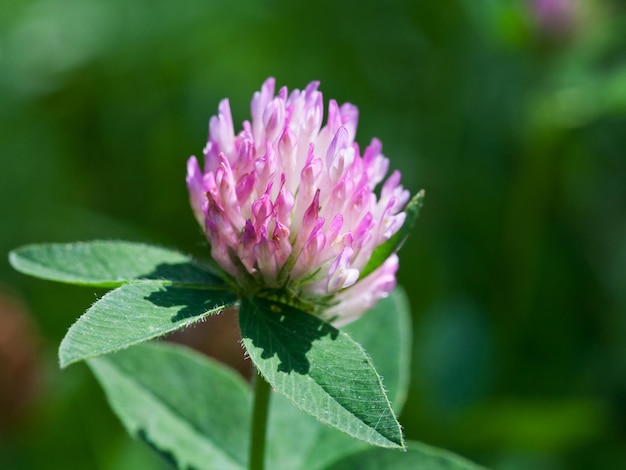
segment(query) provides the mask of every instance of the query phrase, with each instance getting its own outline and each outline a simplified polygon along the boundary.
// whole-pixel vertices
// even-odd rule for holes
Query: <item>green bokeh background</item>
[[[357,139],[362,147],[374,136],[380,138],[392,165],[402,170],[404,184],[413,192],[425,187],[427,196],[417,227],[402,251],[399,279],[411,296],[415,334],[413,375],[408,403],[401,417],[407,437],[450,449],[490,467],[505,469],[556,469],[625,468],[626,450],[626,8],[620,0],[551,0],[572,7],[571,14],[560,23],[542,20],[535,0],[360,1],[325,0],[298,3],[286,0],[228,2],[192,0],[0,0],[0,253],[30,242],[119,238],[154,242],[206,257],[206,246],[189,208],[184,180],[187,156],[202,153],[209,119],[221,98],[229,96],[236,125],[248,117],[250,96],[270,74],[288,88],[303,88],[310,80],[320,80],[325,97],[355,103],[361,111]],[[84,364],[58,371],[55,351],[66,329],[102,292],[33,280],[11,270],[5,256],[0,270],[0,469],[115,469],[162,468],[143,444],[128,439]]]

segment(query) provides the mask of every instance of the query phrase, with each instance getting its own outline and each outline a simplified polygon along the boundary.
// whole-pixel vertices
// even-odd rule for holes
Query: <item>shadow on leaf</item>
[[[233,305],[236,300],[236,296],[230,292],[218,290],[197,289],[193,288],[174,286],[162,286],[160,289],[152,292],[144,298],[155,305],[162,308],[171,308],[180,306],[176,314],[172,316],[171,322],[175,323],[196,317],[206,312],[217,310],[221,311],[224,308]]]
[[[191,262],[182,262],[178,263],[160,263],[153,271],[137,277],[141,279],[152,280],[161,280],[184,284],[193,284],[222,286],[224,283],[221,279],[213,274],[203,267]]]
[[[159,448],[150,438],[149,434],[143,429],[139,429],[137,432],[137,437],[142,441],[149,447],[158,455],[159,455],[168,466],[168,468],[178,468],[178,463],[173,453],[170,451]],[[191,467],[187,467],[187,470],[196,470]]]
[[[254,346],[260,350],[260,358],[264,360],[270,360],[275,356],[279,359],[277,370],[288,374],[292,372],[304,375],[309,372],[311,365],[307,355],[312,347],[314,342],[328,335],[333,341],[340,332],[329,324],[312,315],[287,305],[259,298],[247,298],[242,301],[240,312],[240,324],[244,341],[251,341]]]

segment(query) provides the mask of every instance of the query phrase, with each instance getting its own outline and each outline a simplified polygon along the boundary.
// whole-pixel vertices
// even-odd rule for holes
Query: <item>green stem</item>
[[[254,404],[252,424],[249,466],[249,470],[263,470],[264,468],[267,420],[268,414],[269,400],[271,393],[271,387],[259,373],[256,377],[255,384]]]

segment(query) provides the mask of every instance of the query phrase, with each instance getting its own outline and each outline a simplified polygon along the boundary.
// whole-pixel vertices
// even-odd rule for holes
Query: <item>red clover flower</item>
[[[303,91],[281,88],[275,96],[275,79],[270,77],[251,100],[251,121],[243,122],[243,131],[235,133],[228,99],[220,101],[218,115],[210,118],[208,142],[204,150],[203,169],[193,155],[187,162],[187,181],[192,209],[210,244],[212,257],[243,293],[271,292],[289,302],[295,302],[338,327],[356,319],[395,287],[398,258],[394,253],[378,268],[364,277],[359,277],[375,248],[390,238],[404,224],[405,214],[402,210],[409,198],[409,192],[400,185],[400,173],[396,170],[385,180],[389,162],[382,154],[381,142],[374,138],[361,154],[355,139],[358,116],[358,109],[348,102],[340,106],[330,99],[326,124],[322,127],[324,110],[322,93],[318,89],[319,82],[312,82]],[[374,191],[382,183],[379,194]]]

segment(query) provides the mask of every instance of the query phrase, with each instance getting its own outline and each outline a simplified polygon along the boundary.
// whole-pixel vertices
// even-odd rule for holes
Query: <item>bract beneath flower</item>
[[[220,102],[217,116],[210,118],[208,142],[204,150],[204,164],[202,169],[194,156],[187,163],[187,179],[192,209],[210,244],[212,257],[235,281],[244,294],[264,292],[293,301],[339,326],[357,318],[394,289],[398,258],[394,253],[377,269],[360,280],[360,274],[376,247],[390,238],[403,224],[406,215],[402,211],[410,195],[400,184],[400,174],[396,170],[385,180],[390,162],[383,156],[381,142],[374,138],[362,153],[355,139],[359,110],[353,105],[329,100],[326,124],[322,126],[324,111],[323,98],[316,82],[312,82],[302,91],[282,88],[275,95],[275,79],[269,78],[251,100],[251,121],[243,122],[243,130],[235,135],[228,99]],[[382,183],[379,194],[374,190]]]

